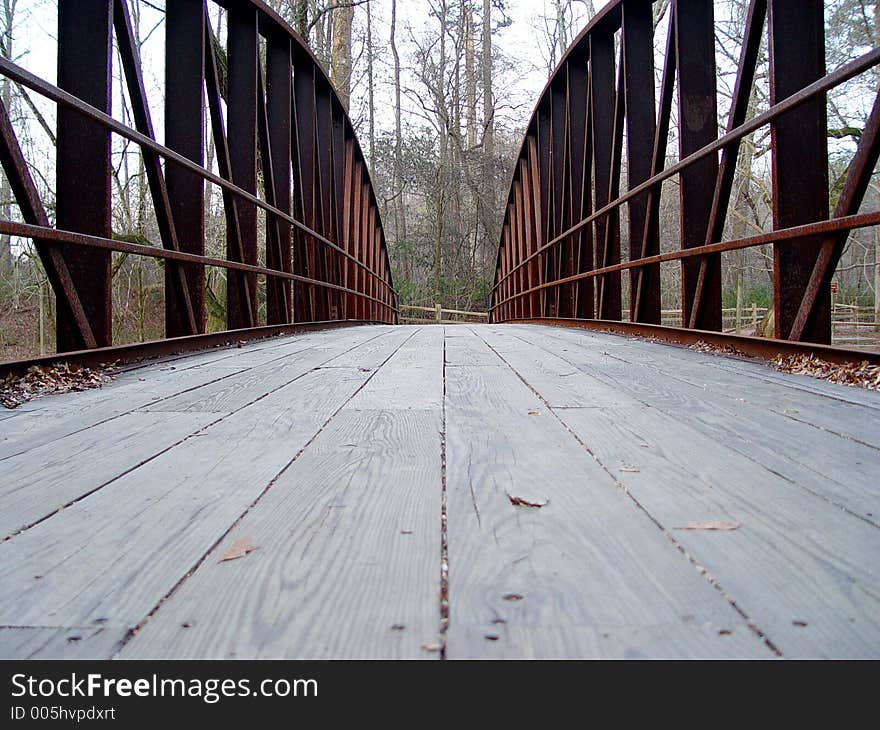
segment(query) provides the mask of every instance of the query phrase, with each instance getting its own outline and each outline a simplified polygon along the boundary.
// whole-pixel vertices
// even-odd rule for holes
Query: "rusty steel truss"
[[[0,157],[24,222],[0,220],[0,233],[32,239],[57,299],[57,352],[99,349],[112,361],[111,258],[113,251],[165,260],[165,341],[135,348],[140,355],[205,346],[218,340],[218,334],[206,335],[205,266],[225,268],[227,327],[237,339],[291,330],[304,323],[396,322],[398,309],[378,206],[365,160],[351,123],[326,74],[298,35],[272,9],[257,0],[168,0],[165,21],[164,145],[157,143],[127,0],[58,0],[58,70],[57,87],[0,57],[0,73],[57,105],[56,208],[52,227],[5,107],[0,103]],[[139,144],[163,247],[114,240],[111,224],[111,134]],[[205,256],[205,183],[221,188],[226,222],[226,249],[224,258]],[[112,118],[114,34],[134,120],[134,129]],[[219,49],[210,25],[209,1],[226,8],[227,46]],[[210,123],[218,174],[206,168],[206,114]],[[265,321],[258,316],[258,277],[265,277]],[[265,216],[264,236],[259,235],[258,210]]]
[[[677,337],[661,326],[661,261],[681,261],[682,324],[678,331],[722,332],[721,252],[773,244],[775,341],[829,344],[831,336],[830,283],[850,230],[880,224],[880,211],[858,212],[879,155],[880,95],[875,101],[833,213],[829,209],[826,92],[880,64],[880,47],[828,74],[825,67],[824,18],[822,0],[751,0],[725,132],[718,134],[714,0],[673,0],[669,7],[664,66],[655,95],[653,5],[651,0],[613,0],[599,13],[565,53],[536,106],[515,167],[503,225],[490,306],[492,321],[550,321],[620,329],[622,314],[622,271],[629,271],[629,332],[648,324],[651,335]],[[771,129],[773,233],[732,240],[723,237],[741,140],[766,124]],[[679,176],[678,249],[661,254],[659,220],[661,183]],[[769,59],[770,107],[766,112],[746,118],[765,26]],[[666,167],[667,147],[675,95],[679,161]],[[626,190],[620,191],[624,138],[626,145]],[[627,229],[621,237],[621,206],[627,204]],[[737,346],[748,351],[747,338],[736,337]],[[628,252],[621,258],[622,238],[628,241]]]

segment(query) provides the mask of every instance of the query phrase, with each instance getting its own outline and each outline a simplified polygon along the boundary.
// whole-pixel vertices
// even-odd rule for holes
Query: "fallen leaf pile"
[[[689,349],[702,352],[721,354],[727,354],[742,355],[745,353],[730,345],[721,346],[712,344],[702,340],[698,340],[697,342],[689,346]]]
[[[23,376],[10,374],[0,380],[0,404],[11,409],[31,400],[48,395],[99,388],[113,379],[112,366],[88,368],[74,364],[59,362],[51,366],[31,365]]]
[[[780,371],[790,373],[807,375],[836,383],[876,390],[880,390],[880,366],[870,364],[866,360],[858,363],[852,362],[840,364],[829,362],[811,355],[804,355],[778,356],[774,361],[775,368]]]

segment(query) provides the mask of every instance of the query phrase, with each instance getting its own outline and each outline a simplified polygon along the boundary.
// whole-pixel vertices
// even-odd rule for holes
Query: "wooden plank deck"
[[[880,395],[773,371],[766,365],[613,335],[532,325],[363,326],[303,334],[159,362],[126,372],[100,390],[43,398],[0,416],[0,658],[266,658],[749,657],[879,657],[880,649]],[[235,560],[220,560],[243,541],[256,549]],[[724,523],[733,530],[689,529],[700,523]]]

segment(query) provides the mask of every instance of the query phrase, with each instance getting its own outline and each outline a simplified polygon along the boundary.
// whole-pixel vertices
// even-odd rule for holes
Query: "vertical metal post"
[[[56,218],[58,228],[111,238],[111,141],[109,130],[70,109],[59,106],[57,116],[57,201]],[[110,114],[111,103],[112,0],[58,0],[58,86],[100,110]],[[112,303],[111,252],[81,247],[66,247],[63,254],[72,281],[98,347],[112,344]],[[81,349],[86,345],[68,307],[59,307],[57,311],[57,352]]]
[[[199,165],[204,164],[204,99],[205,30],[204,5],[201,0],[185,0],[167,4],[166,15],[165,82],[165,145]],[[165,168],[166,186],[179,250],[203,256],[205,252],[204,184],[199,176],[174,164],[167,164]],[[165,329],[167,338],[191,334],[179,284],[166,274],[165,279]],[[186,285],[198,332],[205,332],[205,272],[203,266],[196,264],[174,264],[184,272]],[[168,274],[175,267],[168,266]]]
[[[359,240],[359,261],[366,265],[369,260],[370,253],[369,220],[369,187],[365,168],[361,175],[362,182],[360,193],[360,217]],[[366,272],[363,267],[358,267],[357,284],[354,288],[360,293],[364,293],[366,288]],[[366,320],[368,316],[367,301],[360,295],[358,301],[358,319]],[[360,164],[366,168],[362,161]]]
[[[568,164],[567,131],[567,85],[565,69],[563,69],[559,80],[555,81],[551,89],[551,103],[550,126],[552,190],[551,197],[550,227],[546,235],[547,240],[553,239],[568,227],[566,212],[566,202],[569,195],[570,168]],[[570,237],[556,244],[551,276],[554,280],[573,272],[573,253]],[[564,316],[571,311],[573,302],[573,285],[565,285],[553,288],[549,293],[550,316]]]
[[[821,94],[775,120],[771,125],[774,229],[803,224],[827,218],[829,209],[828,190],[827,129],[826,94]],[[825,74],[824,17],[821,0],[769,0],[770,45],[770,90],[771,104],[781,101]],[[774,326],[776,338],[788,338],[822,246],[822,237],[812,237],[792,242],[774,244]],[[831,331],[830,283],[823,281],[812,315],[800,336],[800,340],[830,344]]]
[[[331,117],[332,121],[332,211],[332,240],[345,251],[348,238],[343,222],[345,202],[345,180],[346,158],[345,126],[342,108],[338,101],[334,99],[332,105]],[[334,282],[340,285],[345,285],[348,261],[339,253],[334,253]],[[347,306],[346,295],[341,292],[336,292],[337,309],[337,319],[344,319]]]
[[[373,236],[374,244],[372,264],[371,268],[374,272],[378,272],[380,268],[381,240],[381,231],[379,225],[379,215],[377,206],[371,191],[371,203]],[[374,299],[378,299],[380,293],[378,280],[375,275],[369,275],[368,279],[370,283],[369,292]],[[379,317],[378,303],[372,300],[371,304],[372,320],[378,321]]]
[[[553,224],[553,206],[554,182],[552,174],[552,162],[551,109],[552,93],[536,110],[535,145],[531,163],[532,179],[531,178],[536,223],[533,252],[543,247],[552,236]],[[555,246],[536,256],[534,263],[537,279],[532,286],[553,280],[559,249]],[[555,289],[541,289],[535,297],[536,302],[535,309],[538,316],[549,316],[550,302],[555,301]]]
[[[614,46],[612,35],[591,35],[590,42],[590,62],[592,135],[595,179],[594,188],[596,211],[609,203],[614,192],[615,118],[616,96]],[[597,220],[595,225],[596,267],[602,267],[619,263],[619,215],[616,210]],[[621,279],[619,271],[598,276],[599,302],[596,315],[599,319],[619,320],[621,315]]]
[[[257,70],[258,56],[257,18],[255,9],[246,5],[232,4],[228,12],[228,130],[231,174],[232,182],[248,192],[256,195]],[[257,276],[252,273],[230,271],[227,286],[227,322],[230,329],[257,326]],[[237,203],[241,240],[241,259],[235,238],[227,233],[227,259],[256,265],[258,260],[257,225],[257,211],[253,203],[240,199]]]
[[[516,249],[514,257],[515,264],[520,264],[526,257],[526,249],[524,229],[523,197],[523,180],[526,174],[526,163],[522,159],[519,164],[519,178],[514,181],[514,196]],[[529,304],[525,296],[518,296],[513,300],[514,308],[514,318],[519,319],[532,315],[528,308]],[[514,275],[513,290],[513,295],[517,295],[526,290],[527,286],[526,279],[526,266],[521,266]]]
[[[309,228],[316,229],[315,169],[315,91],[314,66],[303,49],[294,48],[294,116],[295,120],[294,143],[294,188],[297,199],[299,218]],[[301,233],[296,236],[300,241],[293,264],[295,274],[309,278],[318,278],[314,237]],[[317,292],[314,284],[297,288],[307,290],[305,306],[297,315],[297,321],[313,321],[326,319],[326,297],[323,292]]]
[[[352,242],[351,252],[357,262],[362,261],[364,256],[363,227],[364,212],[363,207],[363,163],[355,156],[355,173],[353,193]],[[349,286],[353,291],[359,291],[362,271],[359,265],[352,262]],[[353,295],[352,299],[353,303],[351,318],[360,320],[362,311],[362,303],[360,297]]]
[[[512,277],[508,276],[512,266],[515,223],[513,219],[513,208],[511,204],[508,204],[507,211],[507,219],[509,222],[506,235],[504,263],[502,269],[506,277],[500,299],[508,299],[511,294],[512,288]],[[510,302],[506,302],[501,309],[501,317],[505,320],[512,319],[511,315],[512,307]]]
[[[570,203],[571,207],[570,222],[574,223],[581,220],[592,212],[591,190],[592,186],[591,164],[592,150],[590,136],[589,96],[590,80],[588,75],[589,61],[585,55],[578,54],[570,57],[567,65],[568,75],[568,143],[570,150],[571,182]],[[575,268],[573,273],[583,273],[593,269],[593,226],[587,226],[576,233],[572,242],[575,258]],[[591,319],[594,315],[594,285],[592,277],[577,282],[574,289],[575,307],[571,316]]]
[[[291,120],[292,114],[291,77],[292,73],[290,39],[282,34],[270,36],[267,40],[266,109],[271,150],[274,191],[274,205],[283,212],[290,214],[291,190]],[[266,310],[267,324],[283,324],[292,322],[291,280],[269,277],[266,284]],[[278,238],[275,251],[271,246],[267,248],[266,257],[268,268],[291,273],[291,227],[287,221],[278,220],[276,229]]]
[[[676,0],[676,48],[679,79],[679,135],[680,157],[685,157],[717,138],[715,50],[713,0]],[[703,257],[682,260],[682,326],[716,331],[721,329],[721,254],[711,254]],[[711,155],[686,168],[680,175],[680,231],[682,249],[705,245],[712,207],[718,166],[717,156]]]
[[[349,137],[346,141],[346,197],[344,211],[347,221],[345,226],[346,236],[345,250],[356,260],[358,255],[358,242],[359,220],[360,213],[358,192],[361,186],[361,167],[357,163],[355,156],[355,141]],[[350,258],[347,262],[345,286],[350,289],[355,289],[357,278],[357,264]],[[346,318],[351,319],[357,319],[357,297],[352,294],[347,294],[346,301]]]
[[[652,5],[623,2],[622,7],[622,24],[627,142],[627,181],[630,190],[651,177],[655,131],[655,120]],[[636,311],[639,271],[630,268],[630,320],[636,322],[660,324],[660,267],[658,263],[642,267],[640,294]],[[648,206],[648,193],[644,192],[629,202],[629,238],[630,260],[659,254],[659,233],[656,229],[648,231],[645,242],[646,227],[650,228],[647,214]]]
[[[527,169],[528,197],[524,186],[525,213],[528,223],[526,228],[527,256],[537,254],[528,265],[529,276],[528,283],[529,289],[533,289],[545,281],[545,270],[543,264],[547,254],[536,253],[546,239],[545,190],[549,199],[548,179],[545,169],[549,160],[549,138],[547,142],[547,149],[539,153],[538,140],[535,136],[528,136],[527,140],[528,150],[528,165]],[[542,316],[546,290],[540,290],[529,295],[531,316]]]
[[[333,238],[332,166],[331,89],[326,81],[316,77],[315,90],[316,174],[317,206],[318,210],[316,230],[327,238]],[[323,280],[329,283],[336,283],[336,252],[326,246],[322,243],[318,243],[320,266]],[[326,303],[326,319],[338,319],[341,306],[337,291],[324,287],[318,293],[322,301]]]

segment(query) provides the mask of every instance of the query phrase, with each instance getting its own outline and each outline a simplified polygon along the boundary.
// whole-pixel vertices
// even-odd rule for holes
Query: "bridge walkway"
[[[373,326],[313,332],[172,358],[126,371],[102,389],[37,399],[0,417],[0,657],[232,658],[775,657],[878,657],[880,651],[880,394],[775,371],[765,364],[615,335],[535,325]]]

